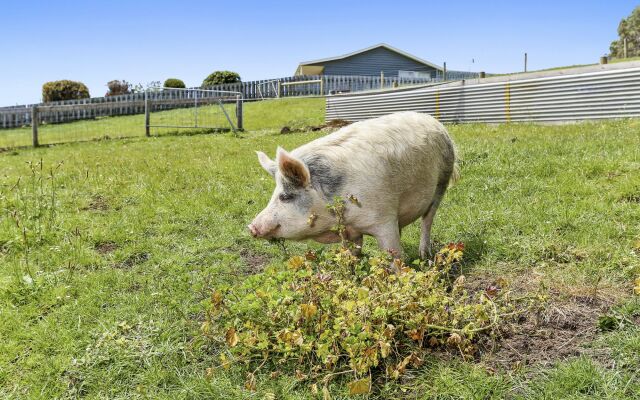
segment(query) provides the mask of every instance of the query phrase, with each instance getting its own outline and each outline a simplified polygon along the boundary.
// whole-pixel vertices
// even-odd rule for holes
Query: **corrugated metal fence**
[[[335,93],[356,92],[401,86],[424,84],[426,79],[417,78],[413,79],[371,76],[294,76],[284,78],[224,84],[203,88],[211,90],[240,92],[245,100],[281,97],[308,96],[317,96]],[[144,93],[135,93],[125,95],[53,102],[42,104],[33,104],[0,108],[0,128],[13,128],[31,125],[31,109],[35,106],[42,106],[53,107],[51,112],[40,115],[44,123],[58,123],[84,119],[90,119],[103,116],[113,116],[139,114],[144,113]],[[456,71],[448,71],[446,79],[450,80],[467,78],[478,75],[476,73]],[[290,85],[291,82],[312,81],[313,83]],[[437,81],[445,78],[441,75],[431,81]],[[74,107],[60,108],[56,106],[78,106]],[[321,85],[318,80],[323,80]]]
[[[372,118],[399,111],[416,111],[430,114],[444,122],[486,122],[495,123],[515,121],[536,121],[547,122],[632,117],[640,116],[640,62],[578,68],[568,70],[471,80],[404,90],[383,91],[369,94],[327,96],[327,107],[326,120],[341,119],[354,121]]]

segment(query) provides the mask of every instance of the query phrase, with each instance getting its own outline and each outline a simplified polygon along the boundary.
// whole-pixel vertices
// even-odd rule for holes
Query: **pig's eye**
[[[294,194],[286,193],[281,193],[279,196],[279,200],[283,202],[288,202],[294,199]]]

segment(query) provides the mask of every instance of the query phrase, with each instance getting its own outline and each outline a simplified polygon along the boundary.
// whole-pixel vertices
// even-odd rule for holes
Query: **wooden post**
[[[525,51],[524,56],[524,72],[527,72],[527,54]]]
[[[236,108],[237,126],[238,130],[242,131],[243,129],[243,99],[240,95],[236,95]]]
[[[32,142],[34,147],[38,147],[39,145],[38,130],[39,120],[38,109],[36,105],[34,105],[31,109],[31,113],[32,135]]]
[[[150,106],[148,97],[148,93],[145,91],[144,103],[145,115],[145,135],[150,138]]]
[[[482,72],[479,72],[479,78],[484,78],[486,77],[486,73],[484,71],[480,71]]]
[[[324,96],[324,78],[321,74],[320,79],[320,96]]]
[[[446,62],[444,62],[443,65],[443,81],[446,81],[447,79],[446,77],[447,73],[447,69]]]
[[[380,73],[380,89],[383,89],[384,87],[384,73],[382,70]]]
[[[601,56],[600,59],[600,64],[607,64],[608,62],[608,57],[606,56]]]
[[[626,59],[628,55],[627,50],[627,37],[623,38],[623,57]]]

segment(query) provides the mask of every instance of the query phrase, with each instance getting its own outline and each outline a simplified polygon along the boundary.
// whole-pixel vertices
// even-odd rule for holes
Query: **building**
[[[378,75],[383,72],[385,76],[407,78],[435,77],[437,72],[441,72],[444,68],[383,43],[344,55],[299,63],[295,75],[363,75],[367,76]]]

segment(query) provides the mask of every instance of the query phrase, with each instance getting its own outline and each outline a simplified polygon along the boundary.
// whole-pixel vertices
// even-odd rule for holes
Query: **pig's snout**
[[[259,233],[259,231],[256,226],[252,223],[250,223],[247,227],[250,233],[254,238],[258,237]]]
[[[251,235],[255,238],[272,238],[276,231],[280,228],[280,223],[274,226],[269,228],[263,226],[259,227],[256,223],[252,222],[247,227]]]

